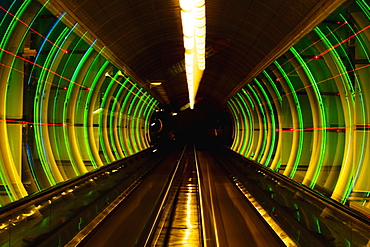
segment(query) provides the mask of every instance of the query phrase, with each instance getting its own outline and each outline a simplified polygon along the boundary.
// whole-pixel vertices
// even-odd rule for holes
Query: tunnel
[[[205,68],[195,95],[189,98],[186,74],[180,4],[176,1],[116,0],[1,0],[0,8],[0,206],[4,207],[118,161],[127,159],[157,146],[172,149],[175,143],[193,142],[204,148],[222,146],[258,165],[297,183],[361,214],[370,215],[370,160],[370,2],[366,0],[296,0],[274,1],[251,0],[247,1],[227,0],[205,1],[206,32],[205,39]]]

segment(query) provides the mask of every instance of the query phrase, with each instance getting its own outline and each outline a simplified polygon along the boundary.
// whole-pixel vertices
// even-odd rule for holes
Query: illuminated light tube
[[[162,84],[161,82],[151,82],[151,85],[154,86],[158,86]]]
[[[180,0],[181,14],[183,31],[185,52],[185,66],[186,74],[189,96],[190,108],[194,109],[195,99],[203,73],[205,66],[205,42],[206,32],[205,9],[205,0],[194,0],[190,1],[184,0]]]
[[[94,116],[95,115],[103,111],[103,108],[98,108],[97,110],[93,111]]]

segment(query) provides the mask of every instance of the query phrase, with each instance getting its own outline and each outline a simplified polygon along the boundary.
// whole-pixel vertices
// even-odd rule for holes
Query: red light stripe
[[[337,130],[354,129],[370,129],[370,126],[355,126],[353,127],[329,127],[313,128],[307,128],[299,129],[295,129],[295,131],[305,131],[322,130]]]
[[[308,49],[314,45],[315,45],[319,42],[323,40],[323,38],[321,38],[319,39],[311,44],[311,45],[308,46],[298,53],[301,54]],[[330,36],[332,34],[340,28],[347,24],[348,24],[348,22],[344,22],[332,31],[326,35],[324,36],[326,37]],[[280,65],[281,69],[284,65],[296,58],[296,56],[295,56],[291,58],[282,64],[281,63],[281,67]],[[279,68],[274,68],[276,69],[272,70],[270,74],[271,74],[277,70]],[[316,59],[320,57],[320,55],[315,55],[319,57],[315,58]],[[310,62],[312,60],[311,58]]]
[[[370,25],[367,26],[360,30],[356,33],[350,36],[337,44],[333,46],[327,50],[321,53],[319,56],[321,56],[334,49],[341,45],[347,41],[351,39],[369,28],[370,28]]]
[[[312,85],[317,85],[321,83],[325,82],[329,80],[331,80],[349,73],[365,68],[370,67],[370,64],[368,64],[361,67],[356,68],[352,70],[347,71],[334,76],[323,80],[315,83],[311,85],[306,86],[298,89],[292,92],[286,93],[288,94],[283,95],[280,97],[274,99],[270,101],[269,102],[274,102],[275,101],[282,98],[287,96],[293,93],[293,92],[297,92],[308,88],[314,86]],[[268,102],[266,102],[262,104],[267,104]]]
[[[22,60],[33,65],[45,70],[59,77],[80,87],[84,88],[88,90],[90,90],[90,88],[77,83],[72,81],[69,79],[65,77],[64,77],[57,73],[51,70],[33,62],[15,54],[4,49],[0,47],[0,51],[2,51],[6,53]]]
[[[333,46],[327,50],[318,55],[315,55],[314,57],[307,61],[303,64],[295,68],[291,71],[286,74],[287,75],[289,75],[294,72],[301,68],[308,63],[319,58],[328,52],[336,48],[350,39],[356,36],[360,33],[364,31],[370,27],[370,25],[361,30],[345,39],[339,43]],[[279,77],[281,78],[277,78],[277,81],[283,78],[284,77]],[[332,31],[332,32],[325,36],[326,37],[330,34],[334,32],[335,30]],[[295,58],[295,56],[289,60],[287,61],[290,61]],[[341,26],[345,24],[347,24],[347,22],[344,22]],[[272,71],[279,69],[277,68]],[[318,41],[315,43],[314,43],[315,45]],[[282,64],[280,67],[282,68]],[[299,53],[300,54],[303,52]],[[321,38],[320,40],[322,40]]]
[[[38,32],[34,29],[32,28],[26,23],[20,19],[10,12],[3,7],[1,5],[0,8],[1,9],[6,12],[6,13],[14,18],[24,25],[29,29],[31,30],[38,35],[51,44],[61,50],[65,53],[67,53],[67,50],[63,49],[54,43]]]
[[[0,121],[4,122],[13,123],[31,124],[33,125],[50,126],[56,126],[65,127],[68,125],[65,123],[61,124],[57,124],[43,123],[37,123],[24,121],[16,120],[8,120],[0,119]]]
[[[64,89],[66,88],[52,83],[45,80],[43,80],[34,76],[29,75],[29,74],[22,71],[9,66],[2,63],[0,63],[0,66],[2,66],[13,70],[23,74],[30,77],[35,79],[37,80],[41,80],[43,82],[50,84],[50,85]]]

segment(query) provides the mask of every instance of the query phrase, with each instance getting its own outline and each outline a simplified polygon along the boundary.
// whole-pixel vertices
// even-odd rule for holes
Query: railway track
[[[209,153],[201,150],[196,150],[194,146],[185,146],[181,152],[173,153],[162,162],[145,178],[134,192],[130,195],[88,236],[76,246],[143,246],[147,247],[158,246],[220,246],[224,247],[231,246],[251,246],[255,247],[276,246],[285,246],[236,186],[230,180],[224,169],[218,165]]]

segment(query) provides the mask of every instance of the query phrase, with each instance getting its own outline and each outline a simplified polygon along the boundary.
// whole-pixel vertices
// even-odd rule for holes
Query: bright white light
[[[156,86],[158,86],[162,84],[161,82],[151,82],[151,85]]]
[[[104,108],[99,108],[93,112],[93,115],[100,113],[103,109]]]
[[[183,11],[191,11],[193,8],[195,4],[195,1],[193,0],[180,0],[180,6]]]
[[[205,68],[205,39],[206,33],[205,6],[205,0],[180,0],[181,13],[183,30],[184,39],[185,55],[185,67],[188,87],[189,95],[190,108],[194,109],[195,99],[199,85],[201,79]]]

